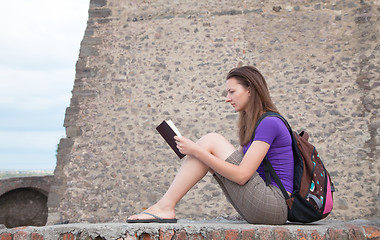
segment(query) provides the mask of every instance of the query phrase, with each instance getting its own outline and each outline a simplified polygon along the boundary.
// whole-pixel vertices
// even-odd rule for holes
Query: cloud
[[[40,131],[0,131],[0,151],[4,151],[15,150],[19,153],[38,152],[50,151],[51,150],[55,151],[60,138],[56,137],[60,135],[62,136],[63,132],[61,131],[48,131],[44,132]],[[20,150],[20,145],[22,147]]]
[[[0,170],[11,169],[19,170],[32,169],[54,169],[56,160],[55,156],[58,140],[65,135],[63,125],[65,110],[69,105],[75,74],[75,64],[78,58],[80,44],[85,30],[88,13],[89,0],[68,0],[64,1],[52,0],[13,0],[1,2],[2,12],[0,19],[1,36],[0,43]]]
[[[57,107],[63,108],[63,104],[67,106],[70,98],[75,75],[73,70],[71,69],[44,71],[20,70],[8,68],[3,68],[0,66],[0,87],[0,109],[13,109],[27,110],[50,109]]]
[[[55,156],[57,147],[60,137],[63,137],[64,132],[55,131],[41,132],[33,131],[35,132],[11,131],[0,131],[0,170],[53,170],[56,162]]]
[[[44,70],[48,69],[66,67],[72,67],[73,59],[77,58],[79,51],[80,40],[83,35],[87,17],[88,1],[79,0],[71,0],[61,1],[53,0],[49,1],[41,0],[13,0],[2,3],[2,13],[0,16],[2,35],[0,42],[2,53],[0,57],[0,65],[5,66],[17,66],[24,69],[40,69]]]
[[[48,110],[40,110],[38,111],[34,110],[30,111],[10,110],[0,110],[0,131],[24,131],[28,132],[33,131],[53,131],[53,132],[58,130],[64,132],[63,123],[64,121],[65,107]]]
[[[56,164],[56,160],[54,154],[50,152],[30,153],[32,152],[23,152],[19,153],[0,153],[0,171],[9,170],[16,170],[20,171],[29,170],[54,170]]]

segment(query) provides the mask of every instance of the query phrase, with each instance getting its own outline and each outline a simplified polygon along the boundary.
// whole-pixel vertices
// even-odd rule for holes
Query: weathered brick
[[[0,234],[0,240],[12,240],[12,236],[11,233],[4,233]]]
[[[363,228],[365,231],[367,239],[380,239],[380,232],[378,227],[372,226],[363,226]]]
[[[289,230],[290,229],[288,229],[281,227],[276,227],[274,230],[274,239],[282,240],[286,240],[291,238],[291,234]]]
[[[224,239],[224,231],[220,230],[214,230],[208,233],[208,239],[215,240],[220,240]]]
[[[154,238],[154,236],[153,236],[148,233],[143,233],[140,235],[140,239],[143,240],[153,240]]]
[[[317,231],[315,230],[314,229],[310,235],[310,240],[322,240],[326,239],[324,235],[322,235]]]
[[[31,238],[31,240],[43,240],[44,239],[43,236],[37,233],[32,233]]]
[[[29,239],[30,235],[29,233],[23,231],[20,231],[16,232],[13,236],[13,240],[24,240]]]
[[[258,231],[257,239],[268,240],[268,239],[272,239],[272,233],[271,228],[263,227],[264,228],[260,228]]]
[[[239,231],[234,229],[230,229],[232,230],[225,230],[225,239],[228,240],[233,240],[238,239],[239,235]]]
[[[175,235],[177,240],[187,240],[187,235],[186,231],[182,230],[178,232],[177,231]]]
[[[308,234],[301,230],[302,229],[297,229],[296,234],[296,238],[299,240],[307,240],[308,238]]]
[[[255,235],[255,230],[253,229],[245,229],[241,231],[241,236],[242,240],[254,239]]]
[[[344,240],[348,239],[348,235],[346,231],[343,229],[329,228],[327,232],[329,236],[329,239],[334,240]]]
[[[171,230],[163,229],[161,227],[159,237],[160,240],[171,240],[175,233],[174,234],[174,230],[170,229]]]
[[[64,233],[62,236],[62,240],[75,240],[75,236],[71,233]]]
[[[188,236],[190,240],[201,240],[205,239],[202,234],[198,233],[192,233],[194,234],[190,234],[190,236]]]
[[[366,238],[363,229],[358,227],[354,225],[347,225],[348,229],[349,233],[348,231],[349,239],[352,240],[365,240]]]

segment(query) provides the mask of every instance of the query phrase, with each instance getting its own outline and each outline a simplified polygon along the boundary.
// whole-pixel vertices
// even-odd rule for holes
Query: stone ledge
[[[179,239],[284,239],[360,239],[380,239],[380,219],[375,221],[357,220],[348,222],[334,221],[321,221],[311,224],[296,224],[290,223],[280,226],[246,224],[246,222],[221,220],[203,221],[195,221],[181,220],[176,224],[137,224],[115,223],[87,224],[83,223],[35,227],[30,226],[10,229],[0,229],[0,240],[22,240],[26,239],[39,240],[77,240],[107,240],[158,239],[162,240]]]

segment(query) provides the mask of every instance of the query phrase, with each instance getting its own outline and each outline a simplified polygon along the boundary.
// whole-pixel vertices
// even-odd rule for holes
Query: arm
[[[227,162],[222,159],[220,159],[208,152],[202,149],[195,151],[193,156],[203,162],[215,171],[228,179],[241,185],[244,185],[254,174],[261,163],[267,152],[269,148],[269,144],[259,141],[254,141],[249,149],[245,155],[242,161],[238,166]]]
[[[268,143],[260,141],[254,141],[248,150],[239,166],[227,162],[219,158],[197,144],[188,139],[184,137],[176,137],[177,141],[181,147],[180,150],[183,154],[190,155],[198,159],[215,171],[228,179],[241,185],[244,185],[253,175],[256,171],[266,154],[270,146]]]

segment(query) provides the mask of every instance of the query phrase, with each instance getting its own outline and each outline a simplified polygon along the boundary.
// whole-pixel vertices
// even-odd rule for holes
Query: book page
[[[181,134],[174,124],[171,120],[166,121],[167,123],[172,129],[176,134],[178,136],[183,136]]]

